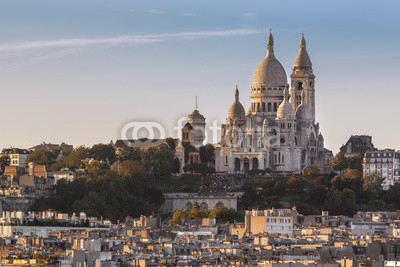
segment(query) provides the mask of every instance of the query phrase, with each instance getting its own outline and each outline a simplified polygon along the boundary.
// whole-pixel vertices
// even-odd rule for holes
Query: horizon
[[[322,3],[315,0],[306,2],[287,1],[294,9],[283,7],[271,1],[251,1],[252,5],[222,1],[212,5],[174,1],[151,1],[144,3],[137,1],[95,1],[76,2],[62,1],[56,4],[50,1],[24,2],[24,8],[13,1],[2,1],[0,21],[9,27],[0,28],[0,78],[4,93],[2,101],[3,127],[0,148],[27,148],[43,143],[66,143],[78,147],[119,140],[122,127],[130,121],[153,121],[166,125],[167,135],[176,138],[174,127],[178,119],[191,113],[195,107],[195,97],[198,97],[199,112],[207,118],[207,128],[215,120],[224,124],[229,107],[233,103],[235,86],[239,87],[241,102],[247,112],[250,102],[250,87],[255,69],[265,55],[268,29],[272,28],[275,44],[275,55],[284,67],[289,81],[293,63],[298,51],[301,34],[304,33],[316,78],[316,119],[325,138],[325,147],[337,153],[341,145],[347,142],[351,135],[371,135],[375,148],[400,150],[400,142],[396,136],[400,126],[391,119],[400,113],[396,106],[400,93],[393,84],[398,83],[399,57],[398,49],[400,21],[394,20],[399,3],[395,1],[385,1],[386,5],[379,3],[349,2]],[[300,14],[311,14],[298,20]]]

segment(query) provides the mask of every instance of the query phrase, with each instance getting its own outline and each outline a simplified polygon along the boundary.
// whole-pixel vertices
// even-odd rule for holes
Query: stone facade
[[[200,208],[205,209],[213,209],[220,206],[223,206],[237,210],[237,201],[243,193],[239,192],[231,192],[220,196],[218,195],[200,195],[196,193],[168,193],[164,194],[165,201],[161,209],[164,211],[172,211],[176,208],[186,210],[192,208],[192,206],[196,201],[200,206]]]
[[[295,61],[291,78],[291,88],[289,96],[289,87],[285,70],[274,54],[274,42],[271,32],[268,37],[267,54],[255,71],[250,97],[252,102],[247,114],[239,100],[239,89],[235,89],[235,100],[229,110],[226,122],[221,128],[221,141],[216,147],[216,171],[233,173],[238,172],[245,172],[251,170],[264,170],[268,168],[273,171],[292,172],[300,172],[309,165],[313,165],[319,168],[321,172],[326,173],[331,171],[332,152],[324,148],[324,140],[319,128],[319,124],[315,122],[315,77],[313,73],[312,64],[307,52],[304,36],[301,38],[299,51]]]

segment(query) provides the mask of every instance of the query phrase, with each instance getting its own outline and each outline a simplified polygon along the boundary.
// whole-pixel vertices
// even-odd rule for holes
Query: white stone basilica
[[[256,69],[251,87],[251,105],[246,115],[245,110],[239,100],[239,89],[235,89],[235,100],[229,109],[226,124],[222,124],[221,141],[216,147],[215,167],[217,172],[242,172],[259,169],[263,170],[268,168],[273,171],[300,172],[309,165],[313,165],[319,168],[321,172],[328,173],[331,169],[332,152],[324,148],[324,140],[319,129],[319,124],[315,122],[315,77],[313,73],[312,64],[306,49],[306,42],[303,35],[300,42],[300,48],[294,63],[291,76],[290,96],[286,72],[281,64],[274,55],[274,40],[270,32],[267,42],[267,54]]]

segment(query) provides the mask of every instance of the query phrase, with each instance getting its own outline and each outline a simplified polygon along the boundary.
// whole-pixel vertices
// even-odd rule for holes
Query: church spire
[[[294,68],[301,68],[310,69],[312,68],[312,64],[307,51],[306,48],[306,42],[304,36],[304,34],[302,34],[302,35],[299,46],[300,46],[299,51],[296,57],[294,64]]]
[[[270,28],[269,30],[269,34],[267,40],[267,50],[268,52],[272,52],[273,54],[274,48],[274,42],[272,34],[272,30]]]
[[[306,42],[304,37],[304,33],[302,33],[302,36],[300,42],[300,48],[302,48],[306,49]]]
[[[236,84],[235,95],[235,101],[239,101],[239,92],[238,87]]]

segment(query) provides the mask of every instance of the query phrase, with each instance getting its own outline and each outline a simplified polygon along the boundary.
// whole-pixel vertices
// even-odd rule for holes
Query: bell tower
[[[293,71],[291,75],[291,97],[290,101],[295,111],[302,101],[302,91],[304,90],[305,94],[303,94],[305,98],[303,102],[310,106],[312,117],[312,121],[315,122],[315,77],[313,73],[312,64],[306,49],[306,42],[303,34],[302,34],[299,51],[296,57],[293,67]]]

